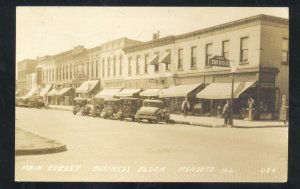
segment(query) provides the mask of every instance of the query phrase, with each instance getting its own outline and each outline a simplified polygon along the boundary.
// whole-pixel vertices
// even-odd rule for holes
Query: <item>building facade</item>
[[[17,82],[17,88],[18,96],[22,96],[26,95],[26,94],[31,88],[31,86],[27,84],[27,78],[31,78],[30,77],[26,75],[31,74],[35,72],[35,68],[37,64],[37,61],[32,59],[26,59],[17,63],[18,65],[18,69],[17,73],[18,77]]]

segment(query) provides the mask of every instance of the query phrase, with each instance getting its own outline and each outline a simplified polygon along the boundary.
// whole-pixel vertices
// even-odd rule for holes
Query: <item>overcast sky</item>
[[[38,56],[53,55],[68,50],[77,45],[84,45],[87,49],[115,39],[123,37],[144,41],[151,40],[153,33],[159,30],[161,38],[168,35],[176,35],[193,31],[247,17],[259,14],[266,14],[286,18],[288,18],[288,8],[233,8],[183,7],[107,7],[17,7],[16,38],[16,58],[17,62],[27,58],[34,59]]]

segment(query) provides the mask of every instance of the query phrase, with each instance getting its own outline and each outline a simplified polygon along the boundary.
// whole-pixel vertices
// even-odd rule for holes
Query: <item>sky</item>
[[[281,7],[271,8],[250,8],[226,7],[222,8],[210,7],[32,7],[17,7],[16,16],[16,62],[26,59],[35,59],[39,56],[52,55],[69,50],[78,45],[82,45],[87,48],[91,48],[112,40],[124,37],[137,40],[144,41],[151,40],[153,32],[160,31],[160,37],[182,34],[251,16],[260,14],[264,14],[288,18],[288,8]]]

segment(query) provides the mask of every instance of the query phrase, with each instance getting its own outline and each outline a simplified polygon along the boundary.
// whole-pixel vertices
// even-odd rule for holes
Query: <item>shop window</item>
[[[222,44],[222,56],[226,58],[228,61],[229,57],[229,40],[225,40],[227,41],[223,41]]]
[[[288,44],[288,40],[287,38],[283,38],[282,43],[282,57],[281,61],[282,59],[282,64],[284,65],[288,65],[288,60],[289,62],[288,55],[289,57],[288,51],[289,53]]]
[[[205,66],[209,66],[209,59],[212,58],[212,43],[208,44],[206,44],[205,50],[206,54],[205,52],[206,55],[205,60]]]
[[[193,69],[197,68],[197,47],[192,47],[191,50],[191,68]]]
[[[178,49],[178,70],[182,70],[183,68],[183,49]]]
[[[240,46],[240,62],[247,62],[248,60],[248,44],[249,38],[247,37],[243,37],[242,39],[241,37]]]

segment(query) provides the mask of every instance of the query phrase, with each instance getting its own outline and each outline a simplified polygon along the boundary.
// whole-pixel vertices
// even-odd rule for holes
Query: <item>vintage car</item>
[[[29,102],[29,98],[20,97],[16,97],[15,105],[19,107],[27,107]]]
[[[75,115],[82,110],[80,109],[85,106],[88,102],[89,101],[85,98],[80,97],[76,97],[74,100],[73,113]]]
[[[81,112],[83,116],[90,115],[92,115],[93,105],[92,104],[92,100],[91,99],[87,99],[87,101],[86,105],[83,106]]]
[[[118,117],[121,121],[125,118],[131,118],[132,121],[135,121],[135,117],[136,113],[139,108],[139,103],[140,99],[136,98],[120,98],[120,108],[118,112]]]
[[[158,123],[164,121],[168,123],[172,122],[171,121],[170,118],[170,114],[168,110],[164,108],[164,104],[163,101],[159,100],[155,100],[147,99],[143,101],[143,107],[140,108],[137,112],[135,116],[135,118],[137,122],[141,122],[141,120],[148,120],[148,122],[153,123],[151,122]]]
[[[104,107],[104,99],[102,98],[94,98],[93,100],[93,104],[92,115],[93,117],[100,116],[102,111]]]
[[[44,101],[43,103],[43,98],[41,97],[31,97],[30,99],[29,97],[28,107],[33,108],[43,108],[45,105]]]
[[[101,113],[101,116],[105,119],[113,117],[118,117],[118,111],[120,107],[120,99],[116,99],[113,98],[109,99],[104,99],[104,107]]]

